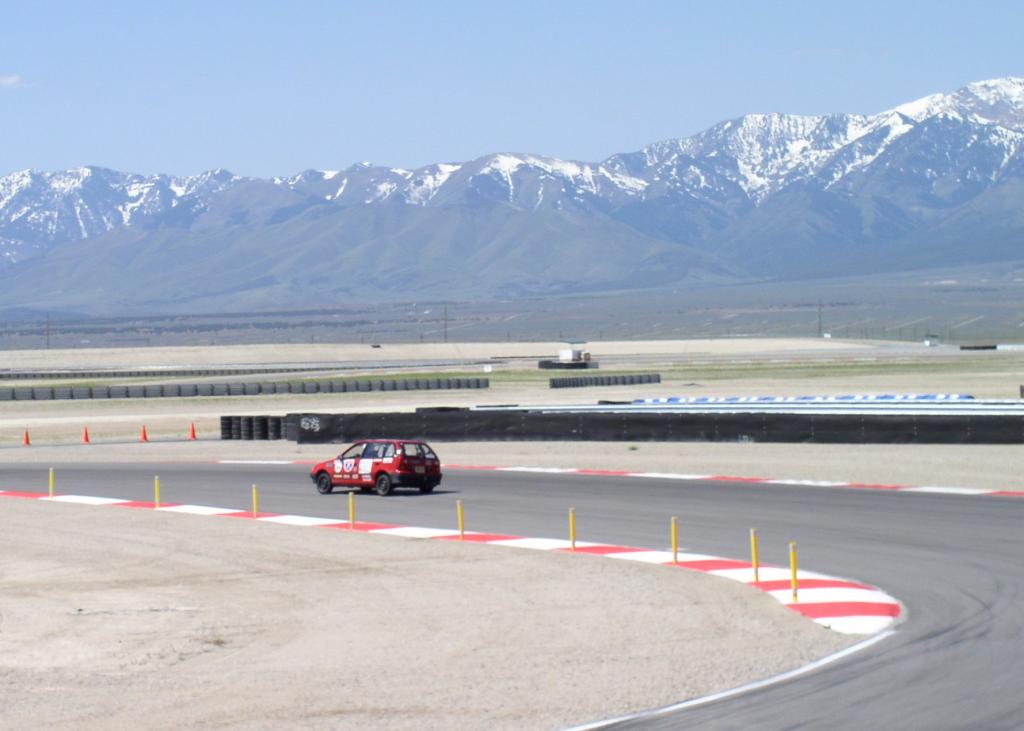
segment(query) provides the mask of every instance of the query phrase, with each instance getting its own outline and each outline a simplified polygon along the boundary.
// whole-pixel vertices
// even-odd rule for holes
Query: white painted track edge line
[[[296,462],[291,460],[218,460],[218,464],[237,465],[287,465],[296,464]]]
[[[896,629],[889,629],[823,658],[786,672],[724,691],[684,701],[659,708],[567,728],[562,731],[590,731],[607,727],[614,724],[651,719],[671,713],[712,703],[790,680],[812,672],[861,651],[865,650],[895,634]]]

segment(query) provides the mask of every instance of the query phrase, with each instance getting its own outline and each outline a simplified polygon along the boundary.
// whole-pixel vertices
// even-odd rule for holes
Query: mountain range
[[[747,114],[686,138],[667,140],[596,162],[567,161],[533,154],[496,153],[467,162],[437,163],[413,170],[359,163],[342,170],[311,170],[289,177],[258,179],[216,170],[189,177],[131,174],[95,167],[54,172],[22,171],[0,177],[0,307],[112,314],[130,309],[171,312],[293,308],[398,299],[473,297],[498,298],[658,287],[819,278],[1023,260],[1024,250],[1024,78],[1004,78],[972,83],[950,94],[936,94],[872,115],[836,113],[827,115]]]

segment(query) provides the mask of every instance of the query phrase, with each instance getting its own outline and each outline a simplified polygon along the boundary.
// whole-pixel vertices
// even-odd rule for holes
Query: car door
[[[331,478],[334,485],[350,486],[362,484],[358,469],[361,456],[367,444],[360,441],[345,451],[334,461],[334,473]]]
[[[379,461],[380,443],[374,442],[367,442],[361,456],[358,461],[358,469],[357,482],[353,484],[368,485],[373,483],[374,464]]]

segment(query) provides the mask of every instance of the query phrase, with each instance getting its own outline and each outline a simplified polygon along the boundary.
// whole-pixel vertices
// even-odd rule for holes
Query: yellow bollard
[[[258,515],[259,511],[259,504],[257,484],[252,484],[252,513],[254,517]]]
[[[49,497],[53,499],[55,492],[55,470],[51,467],[49,470]]]
[[[160,508],[161,501],[160,490],[160,480],[159,476],[155,476],[154,481],[154,504],[156,509]]]
[[[574,553],[576,549],[576,527],[575,512],[574,508],[569,508],[569,525],[571,549]]]
[[[678,551],[679,539],[678,520],[677,516],[671,516],[671,542],[673,557],[673,564],[678,564]]]
[[[759,556],[757,530],[756,528],[750,528],[750,540],[751,560],[752,564],[754,581],[755,583],[759,582]]]
[[[355,496],[354,492],[348,492],[348,501],[349,519],[350,529],[354,529],[356,520],[355,505]]]
[[[464,514],[463,507],[461,499],[456,501],[457,509],[458,528],[460,540],[464,540]]]
[[[797,550],[795,541],[789,541],[789,548],[791,575],[792,601],[797,604],[798,601],[798,589],[797,566]]]

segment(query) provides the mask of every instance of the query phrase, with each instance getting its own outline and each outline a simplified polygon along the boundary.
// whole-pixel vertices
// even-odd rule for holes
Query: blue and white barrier
[[[954,402],[975,400],[973,396],[961,394],[857,394],[855,395],[779,397],[775,396],[714,397],[676,397],[641,399],[636,399],[632,403],[639,405],[700,404],[759,403],[818,403],[851,402]]]

